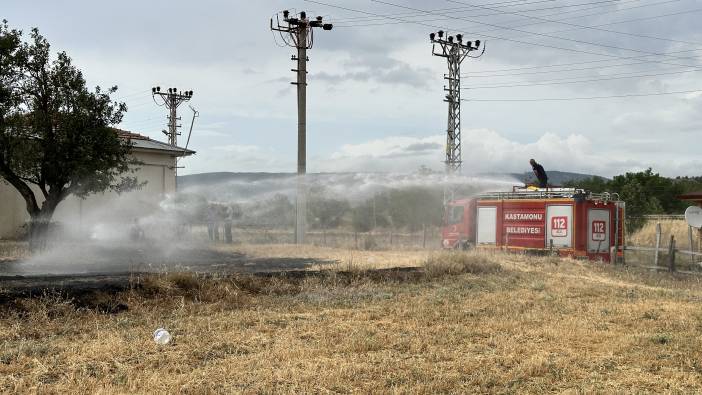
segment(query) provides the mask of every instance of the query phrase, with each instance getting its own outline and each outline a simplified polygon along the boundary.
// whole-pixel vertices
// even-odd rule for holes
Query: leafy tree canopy
[[[135,170],[130,167],[130,143],[119,138],[115,129],[111,127],[121,121],[126,105],[111,101],[110,94],[116,91],[116,86],[104,92],[98,87],[91,91],[87,87],[82,72],[72,64],[70,57],[63,51],[52,59],[49,42],[35,29],[31,31],[28,42],[22,41],[22,32],[8,27],[7,21],[3,21],[0,28],[0,175],[23,196],[30,219],[30,235],[32,241],[40,241],[58,204],[71,194],[81,197],[109,189],[120,192],[137,186],[137,180],[124,174]]]
[[[702,178],[697,177],[671,178],[663,177],[649,169],[639,172],[628,172],[622,175],[615,176],[612,180],[596,177],[580,181],[570,181],[564,184],[567,186],[583,188],[595,192],[611,192],[618,193],[621,199],[626,202],[626,207],[629,231],[633,231],[642,225],[644,221],[640,217],[644,215],[655,214],[679,214],[683,212],[688,204],[676,197],[687,192],[702,190]]]

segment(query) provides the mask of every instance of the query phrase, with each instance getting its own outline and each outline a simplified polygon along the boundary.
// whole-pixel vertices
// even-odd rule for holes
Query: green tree
[[[373,203],[371,199],[370,199],[353,208],[351,212],[351,224],[354,231],[359,232],[367,232],[373,229],[374,223],[374,216]]]
[[[351,210],[351,224],[354,230],[358,232],[367,232],[378,227],[386,227],[391,226],[392,222],[391,223],[387,209],[389,205],[387,201],[388,198],[386,194],[376,193],[373,197],[369,198]]]
[[[416,231],[422,228],[423,225],[437,225],[441,223],[443,211],[443,193],[437,190],[421,187],[411,187],[409,188],[391,190],[386,193],[388,197],[385,201],[389,204],[387,210],[394,226],[405,228],[411,231]]]
[[[609,185],[609,180],[603,177],[593,176],[593,177],[577,181],[573,180],[566,181],[562,184],[566,187],[576,188],[580,188],[596,193],[600,193],[608,191]]]
[[[112,102],[110,94],[116,92],[116,86],[104,92],[98,87],[93,91],[88,90],[82,72],[75,67],[66,53],[61,51],[52,61],[49,42],[33,28],[28,42],[22,42],[22,32],[10,29],[4,20],[0,26],[0,151],[0,175],[23,196],[30,219],[30,246],[33,251],[44,247],[48,226],[59,203],[72,194],[84,198],[90,194],[110,189],[120,192],[138,186],[136,178],[124,176],[131,171],[129,155],[132,145],[127,141],[121,140],[111,126],[120,122],[127,106]]]
[[[266,226],[283,227],[293,226],[295,218],[295,207],[287,196],[283,194],[276,194],[268,199],[254,203],[242,209],[243,222],[249,224],[257,224]]]
[[[607,180],[600,177],[594,177],[586,180],[566,182],[567,186],[584,188],[593,192],[611,192],[619,194],[620,199],[626,203],[627,229],[631,232],[642,226],[645,221],[642,216],[650,214],[677,214],[684,211],[686,203],[676,198],[681,194],[695,189],[699,185],[695,179],[682,180],[663,177],[649,169],[639,172],[628,172],[622,175],[615,176],[612,180]]]
[[[322,193],[313,193],[308,200],[308,208],[307,212],[308,218],[308,223],[313,227],[325,229],[335,228],[339,226],[343,217],[350,209],[349,201],[325,197]]]

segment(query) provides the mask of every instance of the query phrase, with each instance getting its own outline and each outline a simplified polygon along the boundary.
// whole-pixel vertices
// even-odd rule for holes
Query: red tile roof
[[[695,201],[702,202],[702,191],[695,191],[697,192],[692,192],[684,194],[677,196],[678,199],[683,200]]]
[[[113,128],[117,133],[120,138],[129,139],[132,143],[132,147],[137,149],[152,150],[167,152],[174,154],[177,156],[188,156],[196,153],[195,151],[171,145],[140,134],[116,128]]]
[[[114,128],[117,133],[119,137],[124,138],[135,140],[152,140],[147,136],[146,136],[136,133],[120,129]]]

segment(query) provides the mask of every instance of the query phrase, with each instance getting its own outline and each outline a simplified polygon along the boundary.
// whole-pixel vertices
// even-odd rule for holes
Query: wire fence
[[[351,230],[336,229],[330,230],[308,230],[305,234],[305,244],[338,248],[369,250],[399,250],[437,249],[441,248],[441,232],[439,227],[426,227],[421,230],[413,232],[404,230],[386,229],[378,229],[367,232],[358,232]],[[232,226],[230,232],[224,225],[213,227],[209,225],[204,224],[191,226],[189,233],[193,240],[208,241],[215,243],[250,244],[295,244],[295,233],[293,228],[284,228],[264,226]]]
[[[627,265],[637,266],[654,270],[676,272],[691,274],[702,274],[702,253],[701,249],[702,231],[691,227],[679,216],[666,215],[668,216],[649,216],[649,219],[641,229],[632,235],[625,248],[625,261]]]

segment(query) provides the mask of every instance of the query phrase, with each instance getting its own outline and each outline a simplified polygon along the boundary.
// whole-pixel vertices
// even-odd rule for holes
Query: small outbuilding
[[[691,204],[693,204],[702,207],[702,191],[697,191],[695,192],[691,192],[677,196],[678,199],[689,202]]]
[[[131,153],[132,157],[141,163],[133,174],[143,186],[136,190],[119,195],[115,192],[107,191],[102,193],[91,195],[84,200],[72,195],[60,203],[54,216],[56,222],[73,224],[94,223],[98,219],[105,222],[114,221],[131,222],[135,218],[142,218],[156,211],[166,196],[176,191],[176,171],[178,158],[193,155],[194,151],[161,142],[140,134],[122,130],[117,130],[119,137],[131,141],[133,147]],[[13,187],[0,178],[0,239],[12,239],[22,234],[25,225],[29,219],[24,199]],[[34,194],[43,202],[43,195],[37,189]]]

